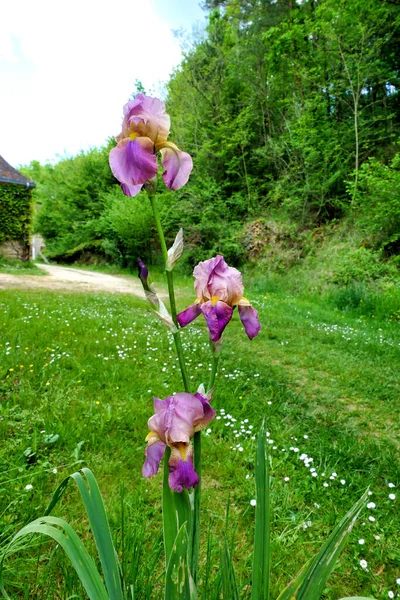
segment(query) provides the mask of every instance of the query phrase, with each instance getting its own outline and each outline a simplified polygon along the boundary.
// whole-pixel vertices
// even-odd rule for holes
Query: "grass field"
[[[30,261],[24,262],[18,259],[10,259],[0,256],[0,273],[12,274],[35,275],[47,275],[42,269],[38,268],[34,262]]]
[[[203,436],[203,582],[207,540],[211,563],[210,586],[218,565],[218,545],[229,505],[229,530],[243,599],[249,597],[253,519],[255,435],[264,417],[268,423],[272,472],[271,490],[274,513],[272,528],[273,576],[272,597],[276,597],[368,485],[371,490],[369,508],[365,507],[326,591],[326,598],[360,595],[384,598],[400,596],[400,548],[399,488],[400,484],[399,325],[396,318],[377,319],[344,312],[304,298],[278,293],[267,293],[259,285],[246,292],[258,309],[263,330],[250,344],[236,314],[226,331],[213,403],[218,415]],[[126,296],[8,291],[0,294],[0,436],[0,523],[2,548],[21,525],[42,514],[54,488],[66,475],[86,464],[94,471],[102,491],[127,580],[135,584],[135,599],[159,598],[161,563],[161,475],[145,481],[141,476],[147,420],[152,415],[152,395],[162,398],[182,389],[172,341],[141,299]],[[49,543],[32,540],[33,547],[6,560],[6,586],[12,598],[85,598],[61,551]],[[182,332],[194,391],[207,378],[210,367],[207,330],[200,318]],[[69,519],[91,544],[78,495],[71,489],[55,512]],[[185,279],[179,282],[179,309],[186,307],[192,295]],[[200,588],[200,598],[209,600],[209,591]]]

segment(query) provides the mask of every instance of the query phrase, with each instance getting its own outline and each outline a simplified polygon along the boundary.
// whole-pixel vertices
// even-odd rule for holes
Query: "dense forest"
[[[192,44],[166,86],[166,101],[172,124],[171,139],[193,156],[194,169],[188,184],[176,193],[160,185],[160,203],[168,237],[172,240],[179,227],[184,227],[187,250],[185,258],[187,268],[216,251],[224,254],[227,261],[235,265],[270,256],[271,246],[278,244],[287,260],[284,269],[315,251],[317,241],[346,223],[344,237],[354,230],[355,247],[346,249],[356,257],[355,262],[379,274],[394,273],[400,262],[400,2],[395,0],[205,0],[209,23],[197,42]],[[156,263],[157,251],[150,209],[145,193],[131,199],[124,196],[108,167],[108,153],[115,143],[111,137],[107,146],[61,160],[56,165],[33,163],[23,169],[37,184],[35,195],[37,210],[35,229],[45,237],[48,257],[61,261],[104,260],[126,266],[134,265],[137,255]],[[132,93],[143,91],[138,83]]]

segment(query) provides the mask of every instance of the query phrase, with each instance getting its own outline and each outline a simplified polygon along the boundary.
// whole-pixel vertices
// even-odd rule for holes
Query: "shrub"
[[[355,194],[356,201],[355,210],[360,213],[357,217],[359,224],[367,235],[371,236],[376,246],[380,247],[395,248],[400,240],[400,153],[397,153],[389,165],[384,165],[373,158],[362,165],[359,174],[358,188]]]

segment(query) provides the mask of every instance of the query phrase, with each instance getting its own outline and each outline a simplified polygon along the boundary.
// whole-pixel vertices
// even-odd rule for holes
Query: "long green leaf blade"
[[[165,591],[165,600],[195,600],[197,596],[194,584],[189,570],[188,557],[188,550],[189,542],[186,523],[179,530],[173,545],[166,572]]]
[[[192,512],[189,494],[186,489],[179,493],[175,492],[170,489],[168,481],[169,473],[168,463],[170,454],[170,450],[167,446],[165,453],[164,460],[163,495],[163,526],[166,568],[167,568],[173,547],[180,528],[186,523],[187,527],[187,531],[192,531]]]
[[[81,472],[78,472],[71,475],[78,487],[89,519],[89,523],[93,533],[101,564],[110,600],[123,600],[124,596],[122,590],[120,573],[107,516],[102,497],[96,480],[91,470],[87,468],[83,468]],[[81,473],[86,477],[88,488]]]
[[[222,586],[222,596],[224,600],[239,600],[239,592],[237,584],[233,565],[227,541],[225,537],[223,546],[220,551],[221,584]]]
[[[109,600],[108,594],[94,562],[80,539],[71,526],[61,518],[47,516],[38,519],[25,526],[14,536],[4,554],[0,563],[0,589],[6,599],[11,600],[5,590],[2,575],[4,558],[15,551],[16,542],[27,535],[36,534],[40,534],[48,536],[55,540],[65,551],[73,566],[90,600]]]
[[[269,465],[266,447],[266,431],[263,423],[258,436],[258,442],[257,446],[255,475],[256,489],[255,536],[253,561],[251,597],[252,600],[268,600],[269,596],[270,568],[270,510],[269,487]]]
[[[368,489],[335,528],[321,549],[307,567],[305,571],[302,570],[291,584],[282,592],[278,600],[285,600],[292,597],[296,600],[319,600],[326,585],[327,580],[334,568],[338,557],[346,540],[347,535],[351,530],[368,496]],[[289,588],[296,591],[289,596],[287,592]],[[296,586],[296,581],[298,584],[301,577],[301,584]]]

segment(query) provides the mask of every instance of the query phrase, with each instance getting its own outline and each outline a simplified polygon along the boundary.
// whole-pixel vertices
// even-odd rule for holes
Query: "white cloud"
[[[0,124],[0,153],[12,164],[26,163],[33,159],[44,160],[54,158],[55,154],[75,153],[90,146],[102,144],[107,137],[118,133],[121,121],[122,107],[132,93],[135,80],[140,79],[147,90],[166,80],[172,69],[180,60],[180,49],[167,24],[158,17],[150,0],[71,0],[67,1],[56,0],[14,0],[3,7],[0,34],[0,95],[1,99]]]

